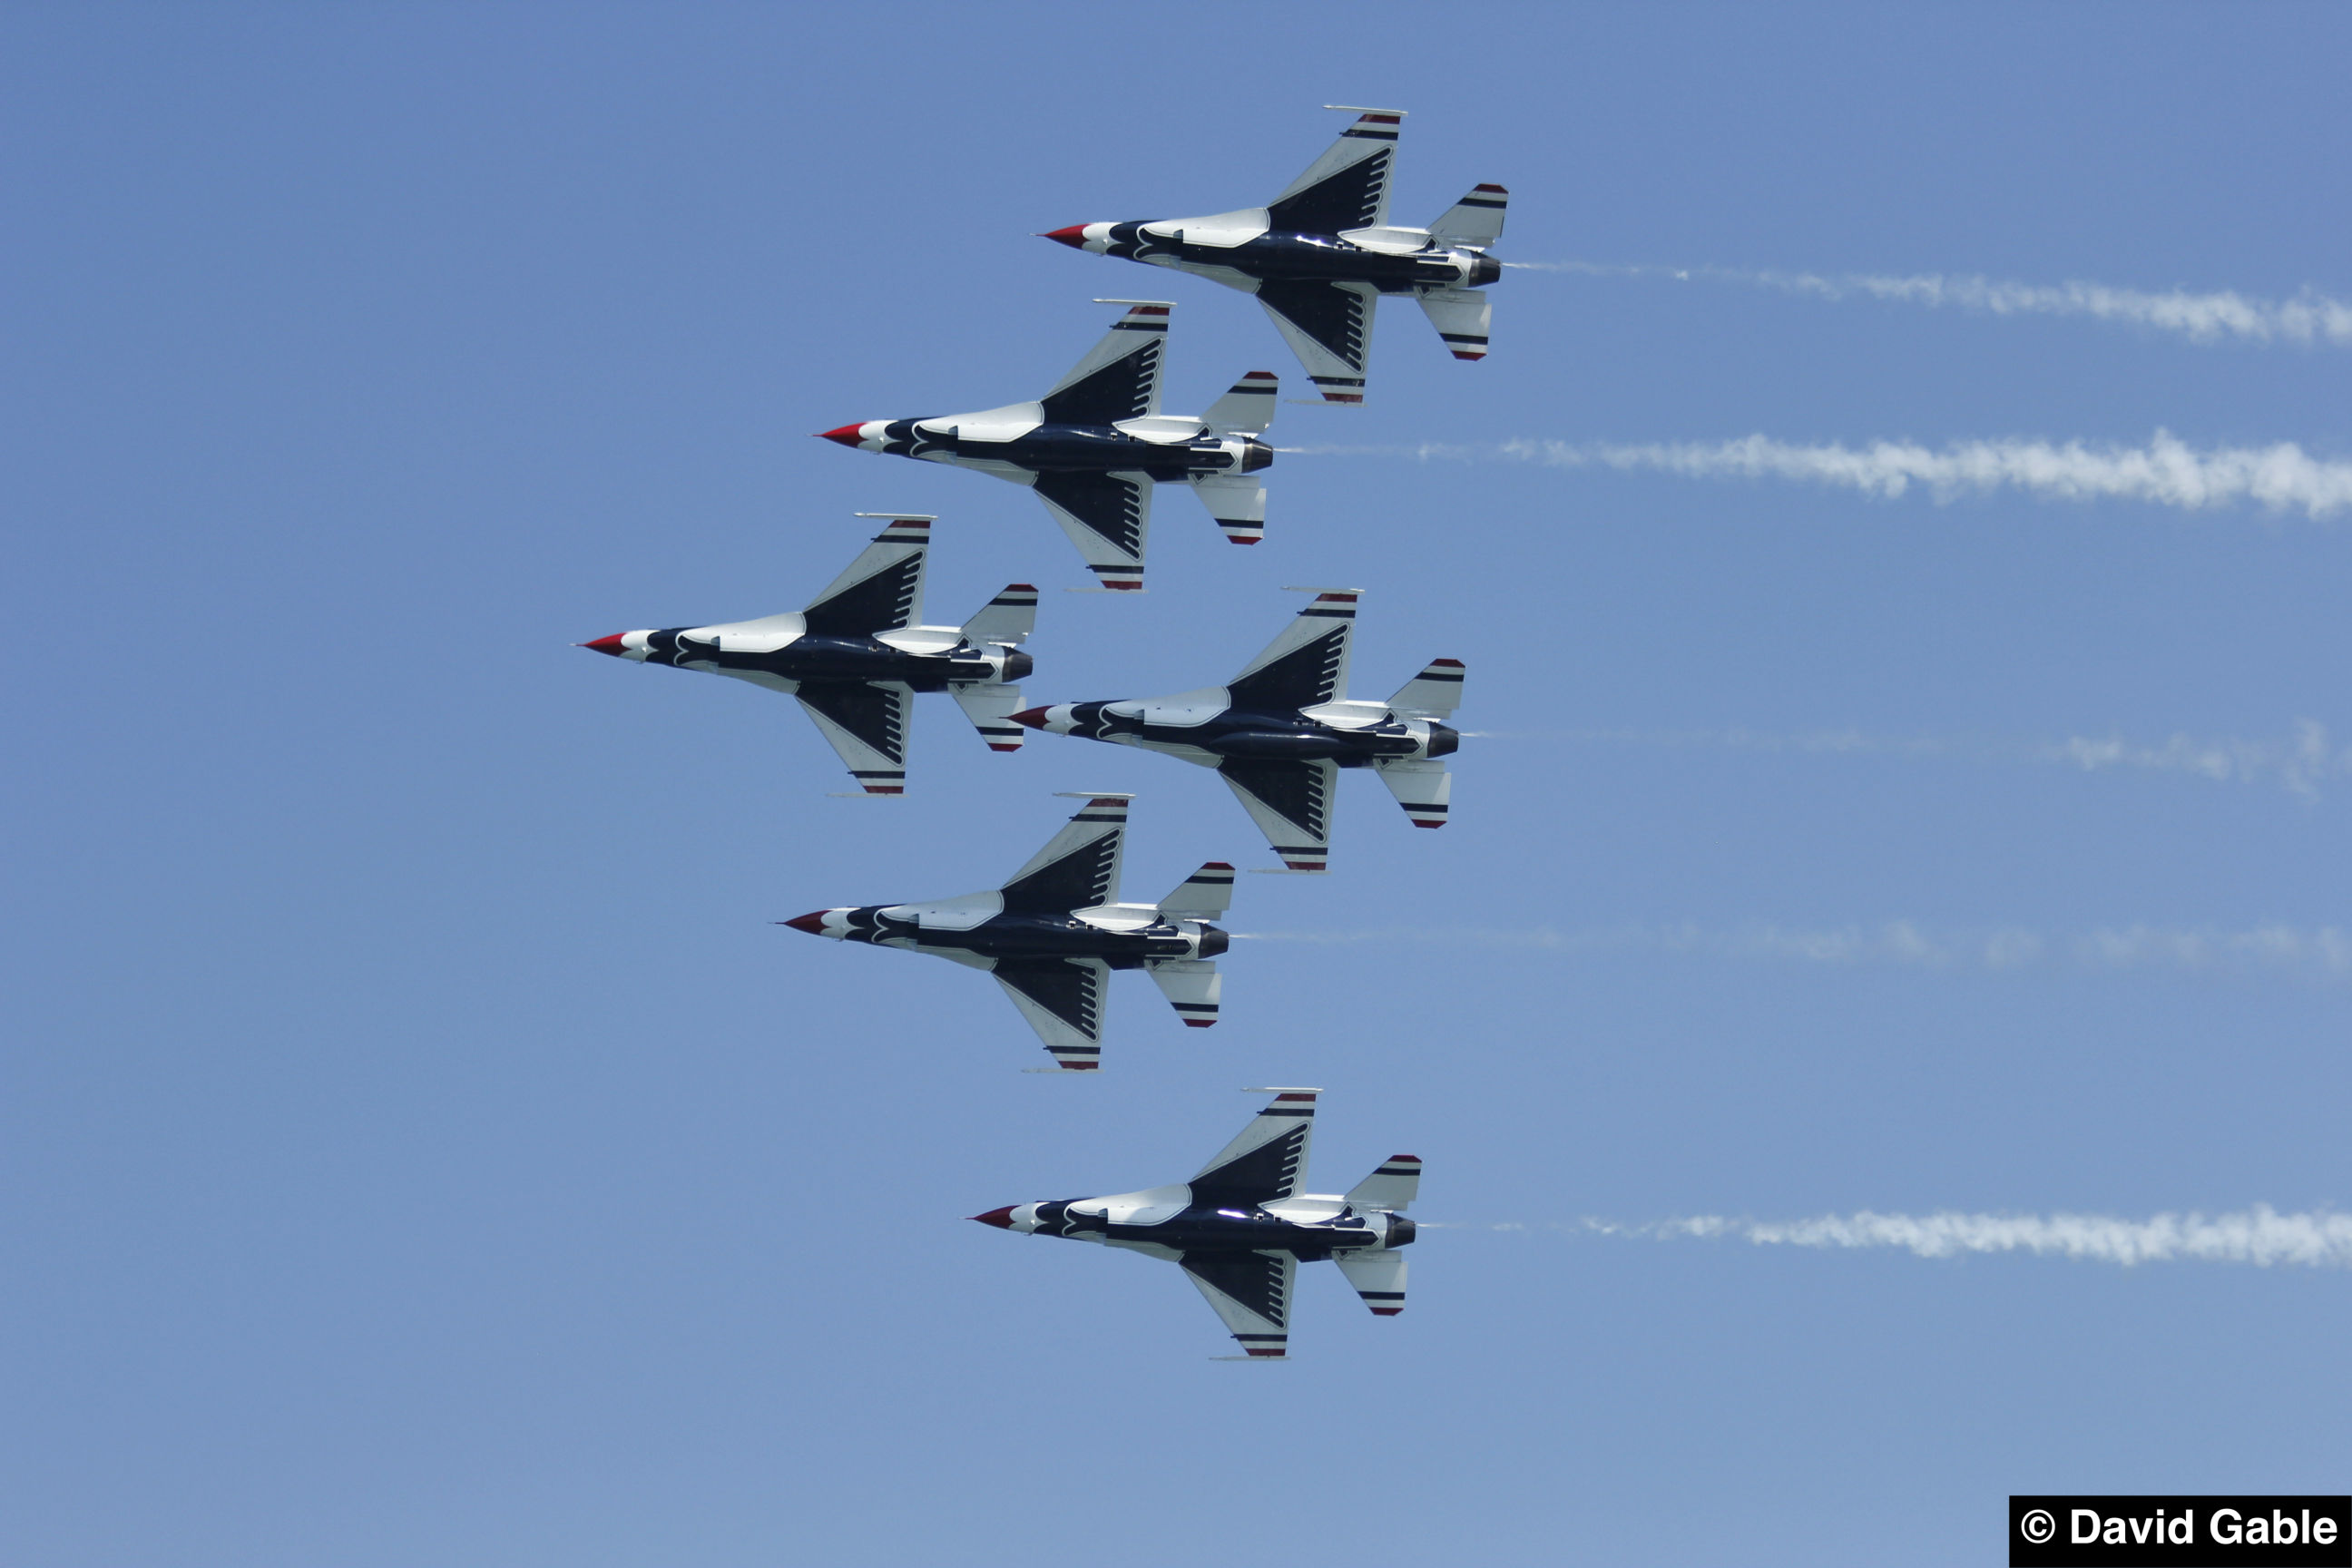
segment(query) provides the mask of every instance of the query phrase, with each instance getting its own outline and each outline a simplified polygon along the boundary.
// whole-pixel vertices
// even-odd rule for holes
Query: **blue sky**
[[[1172,295],[1170,405],[1199,407],[1244,368],[1297,369],[1247,300],[1029,237],[1070,222],[1214,212],[1270,196],[1337,132],[1327,100],[1407,107],[1395,215],[1423,222],[1477,180],[1510,186],[1509,259],[2347,299],[2345,14],[2321,7],[1287,7],[16,6],[0,19],[12,619],[7,1217],[5,1556],[53,1568],[811,1563],[1985,1562],[2011,1491],[2341,1490],[2343,1269],[1769,1246],[1576,1229],[1696,1215],[2315,1214],[2346,1203],[2347,816],[2346,512],[1993,491],[1885,498],[1811,481],[1511,461],[1494,444],[2151,442],[2347,458],[2346,346],[2215,341],[2126,322],[1804,295],[1728,278],[1515,271],[1496,288],[1494,357],[1457,365],[1408,305],[1384,310],[1368,409],[1283,408],[1281,445],[1464,448],[1283,456],[1263,546],[1230,549],[1186,497],[1162,497],[1148,596],[1067,595],[1079,564],[1033,500],[983,479],[842,452],[807,431],[1031,396],[1098,335],[1101,295]],[[742,687],[593,659],[569,645],[622,628],[740,618],[803,603],[890,507],[935,512],[934,619],[1040,582],[1033,701],[1153,693],[1223,679],[1296,608],[1284,583],[1361,584],[1356,687],[1378,696],[1440,654],[1470,669],[1454,822],[1416,833],[1370,780],[1347,780],[1331,878],[1243,878],[1220,1028],[1186,1032],[1140,979],[1120,980],[1099,1081],[1039,1079],[1034,1039],[978,975],[777,931],[807,908],[948,893],[1000,880],[1066,814],[1055,789],[1137,791],[1129,887],[1151,896],[1205,858],[1270,863],[1242,813],[1205,773],[1050,736],[1000,758],[927,700],[906,802],[837,801],[838,767],[792,705]],[[1240,1126],[1256,1083],[1326,1085],[1315,1184],[1339,1187],[1400,1149],[1429,1162],[1407,1311],[1373,1321],[1328,1270],[1308,1271],[1287,1367],[1242,1367],[1175,1270],[965,1224],[986,1206],[1177,1180]]]

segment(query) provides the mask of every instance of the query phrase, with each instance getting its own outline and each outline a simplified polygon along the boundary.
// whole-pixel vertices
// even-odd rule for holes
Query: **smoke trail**
[[[2227,291],[2196,293],[2184,290],[2147,291],[2075,280],[2051,287],[1990,279],[1979,275],[1834,275],[1703,267],[1686,268],[1569,262],[1504,264],[1519,268],[1604,277],[1668,278],[1741,284],[1833,301],[1860,297],[1937,309],[1957,308],[2002,315],[2077,316],[2176,333],[2200,344],[2231,341],[2266,344],[2352,346],[2352,305],[2305,289],[2292,299],[2273,301]]]
[[[1958,441],[1937,450],[1908,441],[1877,441],[1863,447],[1789,444],[1759,435],[1715,443],[1580,443],[1521,437],[1489,446],[1431,443],[1391,446],[1314,446],[1279,448],[1297,454],[1408,457],[1421,460],[1522,461],[1554,467],[1658,471],[1695,478],[1783,479],[1851,489],[1879,499],[1895,499],[1919,486],[1937,502],[2008,489],[2068,500],[2134,500],[2194,510],[2252,501],[2274,513],[2298,510],[2316,520],[2352,507],[2352,463],[2315,458],[2292,441],[2264,447],[2197,449],[2159,428],[2144,448],[2012,439]]]
[[[1580,729],[1544,731],[1464,731],[1465,738],[1554,739],[1585,743],[1669,748],[1706,748],[1775,753],[1889,756],[1902,759],[1952,758],[1973,762],[2054,763],[2091,773],[2124,768],[2183,774],[2216,782],[2275,783],[2303,800],[2316,801],[2323,783],[2352,776],[2352,746],[2332,749],[2325,724],[2299,719],[2290,741],[2260,741],[2233,737],[2200,741],[2178,732],[2161,745],[2129,742],[2119,737],[2071,736],[2061,742],[2028,742],[1957,737],[1872,735],[1851,730],[1779,734],[1743,729],[1670,731]]]
[[[2145,1263],[2191,1261],[2320,1268],[2352,1268],[2352,1216],[2322,1212],[2281,1215],[2263,1204],[2245,1211],[2213,1215],[2165,1213],[2139,1221],[2092,1215],[2011,1215],[1941,1212],[1917,1216],[1871,1212],[1779,1222],[1707,1215],[1674,1218],[1645,1224],[1621,1224],[1595,1219],[1544,1227],[1612,1237],[1745,1240],[1754,1245],[1847,1249],[1896,1247],[1930,1259],[1976,1253],[2023,1252],[2134,1267]],[[1517,1224],[1468,1225],[1423,1221],[1423,1228],[1517,1230],[1536,1228]]]
[[[1563,931],[1554,929],[1390,928],[1344,931],[1233,932],[1234,939],[1339,944],[1449,945],[1591,955],[1689,955],[1720,960],[1782,962],[1836,968],[1895,967],[1954,973],[1996,973],[2056,970],[2097,973],[2159,970],[2217,976],[2273,975],[2331,983],[2352,979],[2352,929],[2270,923],[2240,930],[2135,924],[2055,934],[2017,926],[1941,930],[1905,920],[1805,928],[1766,921],[1711,929],[1692,922]]]

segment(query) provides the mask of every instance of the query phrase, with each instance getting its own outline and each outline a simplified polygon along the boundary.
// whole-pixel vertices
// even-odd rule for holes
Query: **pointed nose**
[[[1012,722],[1034,730],[1043,730],[1046,727],[1048,711],[1046,707],[1038,707],[1011,714]]]
[[[1077,225],[1043,233],[1038,236],[1075,248],[1084,248],[1086,225]]]
[[[792,929],[814,935],[823,935],[825,910],[816,910],[780,923]]]
[[[1006,1205],[970,1217],[972,1221],[1008,1230],[1012,1228],[1013,1205]]]
[[[824,432],[815,433],[815,438],[824,438],[853,448],[860,446],[863,423],[847,425]]]
[[[626,651],[624,645],[625,634],[614,634],[606,637],[575,646],[615,657],[623,657]]]

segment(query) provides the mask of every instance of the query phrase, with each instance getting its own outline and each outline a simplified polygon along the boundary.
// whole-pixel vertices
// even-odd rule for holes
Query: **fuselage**
[[[1183,698],[1056,705],[1013,715],[1016,722],[1045,731],[1163,752],[1211,765],[1224,758],[1333,762],[1342,768],[1369,766],[1379,763],[1449,755],[1458,748],[1458,732],[1436,720],[1395,720],[1379,704],[1334,704],[1330,707],[1367,709],[1366,715],[1342,715],[1355,722],[1332,723],[1300,710],[1281,713],[1213,707],[1217,692],[1205,703]]]
[[[1084,250],[1192,272],[1239,286],[1239,280],[1364,283],[1390,295],[1431,289],[1482,287],[1500,279],[1501,265],[1475,249],[1445,244],[1422,230],[1381,227],[1327,236],[1270,229],[1263,208],[1202,218],[1089,224],[1053,232],[1046,237]]]
[[[1273,448],[1253,437],[1219,434],[1194,419],[1156,416],[1104,426],[1045,421],[1035,404],[975,413],[866,423],[823,433],[824,437],[856,448],[959,466],[1038,474],[1142,472],[1160,482],[1259,471],[1272,463]]]
[[[1170,921],[1150,906],[1110,905],[1074,911],[1006,911],[1000,894],[985,893],[938,903],[835,908],[785,923],[835,939],[974,959],[1091,958],[1103,960],[1111,969],[1131,969],[1167,960],[1213,959],[1228,950],[1228,933],[1202,921]]]
[[[1197,1198],[1187,1184],[1108,1196],[1019,1205],[981,1217],[1017,1232],[1192,1254],[1202,1251],[1283,1251],[1310,1262],[1344,1253],[1400,1247],[1413,1241],[1417,1227],[1408,1216],[1384,1212],[1359,1214],[1338,1196],[1305,1194],[1264,1205],[1220,1205],[1210,1194]]]
[[[810,633],[796,624],[802,617],[789,614],[730,626],[633,631],[587,646],[635,661],[727,675],[789,691],[811,682],[900,682],[918,691],[940,691],[959,684],[993,684],[1017,681],[1033,672],[1034,659],[1014,648],[975,648],[956,628],[921,627],[863,637]]]

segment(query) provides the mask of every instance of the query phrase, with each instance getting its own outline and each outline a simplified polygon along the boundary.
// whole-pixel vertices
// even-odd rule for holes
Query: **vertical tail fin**
[[[1499,184],[1480,184],[1428,226],[1432,236],[1439,240],[1482,249],[1496,244],[1503,230],[1509,193]]]
[[[1390,707],[1400,718],[1444,718],[1453,714],[1460,700],[1465,670],[1463,661],[1441,658],[1433,661],[1389,699]]]
[[[1011,584],[963,625],[961,629],[966,639],[977,645],[1018,645],[1034,633],[1038,595],[1037,587],[1027,584]]]
[[[1245,374],[1228,392],[1210,405],[1202,416],[1203,423],[1219,434],[1236,432],[1261,433],[1271,425],[1278,400],[1279,379],[1273,372],[1253,371]]]

